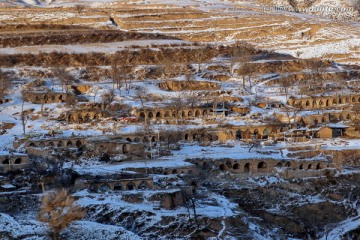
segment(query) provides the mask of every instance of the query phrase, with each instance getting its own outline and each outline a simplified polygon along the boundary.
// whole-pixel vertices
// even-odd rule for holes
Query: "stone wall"
[[[293,98],[288,100],[287,104],[296,107],[301,107],[307,109],[315,109],[320,108],[331,107],[336,105],[347,104],[359,104],[360,102],[360,95],[343,95],[341,96],[330,96],[318,97],[298,98],[299,99]]]
[[[0,155],[0,171],[1,173],[5,173],[9,171],[14,171],[23,169],[28,168],[31,166],[31,163],[29,162],[28,155],[24,154],[14,153],[16,154],[8,154]]]
[[[23,96],[26,102],[27,101],[35,104],[54,103],[58,103],[65,102],[68,97],[73,97],[73,95],[72,93],[68,93],[62,92],[63,93],[55,92],[35,91],[26,91]]]

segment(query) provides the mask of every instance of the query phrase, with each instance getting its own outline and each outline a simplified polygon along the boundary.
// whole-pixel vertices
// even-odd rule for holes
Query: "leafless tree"
[[[200,72],[201,70],[201,65],[204,60],[205,56],[204,57],[205,53],[205,48],[201,46],[200,47],[194,50],[194,56],[195,62],[197,65],[197,72]]]
[[[10,85],[10,81],[6,74],[4,72],[0,70],[0,98],[3,98],[5,96],[6,92],[8,89]]]
[[[65,189],[62,189],[55,192],[50,192],[42,197],[41,205],[37,217],[38,220],[42,222],[47,223],[52,232],[52,236],[53,240],[57,240],[61,231],[74,221],[82,219],[84,215],[83,209],[79,206],[75,204],[75,199],[69,195]]]
[[[197,203],[197,199],[195,195],[196,194],[187,190],[182,190],[182,194],[184,201],[188,204],[186,204],[188,211],[189,218],[189,222],[191,222],[191,216],[190,209],[192,209],[194,218],[194,221],[197,227],[198,230],[199,226],[199,223],[197,215],[196,207]]]
[[[249,48],[252,47],[248,44],[243,42],[239,42],[235,44],[235,45],[232,49],[230,57],[230,72],[232,76],[234,75],[235,71],[235,65],[240,65],[240,67],[244,66],[244,64],[250,61],[251,57],[251,56],[249,53]]]
[[[140,87],[137,91],[136,89],[135,98],[138,99],[140,101],[141,107],[144,114],[144,123],[147,124],[147,115],[145,106],[145,102],[147,98],[148,93],[147,88],[143,87]]]
[[[59,80],[61,84],[62,89],[64,92],[64,87],[67,92],[69,90],[68,86],[74,82],[75,82],[75,80],[72,76],[72,75],[67,72],[66,72],[64,68],[54,68],[53,70],[54,74]]]
[[[239,72],[243,77],[243,87],[245,90],[245,76],[249,77],[248,78],[249,86],[250,91],[252,87],[252,81],[251,79],[254,74],[256,70],[254,66],[254,65],[247,63],[248,64],[244,64],[239,70]]]
[[[169,105],[169,108],[173,110],[172,111],[176,113],[176,116],[173,116],[175,119],[177,126],[178,124],[179,117],[181,117],[182,111],[185,107],[186,104],[184,100],[185,98],[185,97],[184,93],[181,92],[180,91]]]
[[[283,77],[279,79],[279,84],[281,88],[281,89],[285,94],[286,98],[286,102],[288,100],[289,90],[292,86],[292,81],[289,79],[285,77]]]
[[[115,94],[113,90],[108,91],[110,92],[105,93],[102,95],[101,96],[102,102],[104,106],[104,109],[112,103],[115,99]]]
[[[26,126],[29,119],[29,116],[27,111],[24,111],[24,105],[25,101],[23,98],[22,103],[20,117],[21,122],[23,130],[23,133],[25,136],[26,132]]]
[[[81,14],[86,7],[84,6],[86,5],[78,4],[74,6],[76,7],[75,8],[79,15],[80,14]]]
[[[261,144],[260,140],[256,137],[253,137],[249,143],[249,151],[248,149],[249,153],[253,148],[261,148]]]
[[[111,76],[113,84],[113,90],[115,90],[115,85],[117,85],[116,89],[120,89],[119,73],[118,64],[118,57],[116,52],[112,57],[111,60]]]

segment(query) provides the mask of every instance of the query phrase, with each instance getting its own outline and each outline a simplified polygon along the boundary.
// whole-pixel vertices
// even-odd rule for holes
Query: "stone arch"
[[[78,148],[82,146],[82,142],[79,140],[77,140],[75,144]]]
[[[350,101],[348,97],[345,98],[345,103],[350,103]]]
[[[3,163],[1,164],[9,164],[10,162],[11,161],[7,158],[1,162]]]
[[[48,144],[48,146],[49,146],[53,147],[54,146],[54,142],[50,141]]]
[[[354,96],[352,99],[353,104],[355,101],[356,103],[356,98]]]
[[[165,142],[165,138],[162,134],[159,138],[160,143],[161,142]]]
[[[69,114],[68,117],[68,121],[71,122],[76,122],[77,121],[77,117],[75,115],[71,114]]]
[[[232,168],[234,169],[232,170],[239,170],[241,166],[240,165],[239,163],[235,163]]]
[[[205,111],[204,109],[202,115],[205,116],[207,116],[208,112],[205,108]]]
[[[277,163],[276,167],[283,167],[282,163],[280,162],[278,163]]]
[[[195,113],[195,117],[199,117],[201,113],[200,114],[200,110],[196,110]]]
[[[16,158],[16,161],[15,159],[14,164],[21,164],[22,163],[22,159],[20,158]]]
[[[262,161],[257,164],[258,172],[266,172],[267,168],[267,163]]]
[[[337,104],[338,102],[336,98],[333,98],[332,102],[333,104]]]
[[[164,115],[165,118],[169,118],[170,116],[170,112],[168,111],[166,111]]]
[[[131,182],[129,182],[128,184],[127,182],[126,189],[129,190],[135,190],[136,188],[136,187],[135,183]]]
[[[94,184],[92,184],[89,188],[90,192],[97,192],[98,190],[98,186]]]
[[[130,151],[129,146],[128,144],[124,144],[122,147],[123,154],[129,153],[129,149]]]
[[[305,107],[310,107],[310,101],[308,99],[305,104],[307,106]]]
[[[322,99],[320,99],[319,102],[319,106],[323,106],[324,103]]]
[[[302,117],[300,121],[301,126],[305,127],[306,125],[306,123],[304,119]]]
[[[91,121],[89,120],[92,119],[90,115],[90,113],[86,113],[83,119],[84,119],[84,123],[85,122]]]
[[[156,113],[156,118],[161,118],[162,116],[161,112],[160,111]]]
[[[44,142],[40,142],[38,146],[40,147],[44,147],[45,146]]]
[[[343,102],[342,98],[339,98],[338,103],[340,104],[344,103]]]
[[[314,99],[312,103],[312,106],[315,107],[317,106],[317,101]]]
[[[188,117],[192,117],[193,113],[192,110],[189,110],[188,113]]]
[[[304,168],[303,164],[300,164],[299,169],[301,170],[305,169]]]
[[[291,167],[291,163],[290,162],[286,162],[285,167],[290,168]]]
[[[63,100],[63,96],[61,95],[59,95],[58,99],[61,103]]]
[[[266,138],[267,140],[269,133],[269,131],[266,127],[263,131],[263,138]]]
[[[198,141],[199,139],[198,140],[198,135],[199,134],[195,133],[193,135],[193,141]]]
[[[124,190],[123,189],[123,187],[121,183],[119,182],[118,182],[114,184],[114,186],[113,190],[118,191]]]
[[[127,136],[126,141],[131,142],[132,142],[131,138],[129,136],[128,138]]]
[[[228,166],[227,168],[226,164],[220,164],[219,167],[220,170],[223,171],[227,171],[228,170]]]
[[[311,169],[312,169],[312,164],[310,163],[307,168],[308,170]]]
[[[173,169],[172,172],[172,174],[178,174],[178,171],[175,169]]]
[[[242,133],[240,129],[236,131],[236,139],[239,140],[242,138]]]
[[[186,133],[184,136],[184,140],[187,141],[189,140],[189,136],[188,138],[189,135]]]
[[[320,121],[316,118],[314,118],[314,124],[317,125],[318,125]]]
[[[347,114],[346,116],[346,120],[350,120],[351,116],[350,118],[350,114]]]
[[[139,143],[141,141],[139,137],[135,137],[134,140],[134,142]]]
[[[34,145],[36,144],[32,142],[28,145],[31,147],[37,147]]]
[[[63,147],[63,142],[61,141],[59,141],[57,145],[57,147]]]
[[[139,116],[140,118],[144,119],[145,117],[145,113],[143,112],[141,112]]]
[[[148,118],[151,119],[152,119],[154,115],[152,114],[154,113],[150,112],[148,114]]]
[[[327,122],[327,120],[325,116],[322,117],[322,121],[323,123]]]
[[[184,111],[181,112],[181,117],[184,117],[182,118],[186,117],[186,112]]]
[[[330,105],[330,103],[329,99],[326,99],[326,107],[329,107]]]
[[[110,185],[108,184],[103,184],[99,187],[99,191],[102,192],[107,192],[111,190]]]
[[[148,183],[145,181],[144,181],[140,182],[140,184],[138,185],[138,189],[142,190],[147,189],[149,188]]]
[[[243,138],[246,139],[250,139],[251,137],[251,133],[249,129],[246,129],[243,135]]]
[[[250,173],[251,166],[250,163],[246,163],[244,166],[244,173]]]
[[[319,163],[316,165],[316,169],[319,170],[323,168],[321,163]]]
[[[73,145],[71,141],[72,140],[68,140],[66,145],[69,147],[72,147]]]

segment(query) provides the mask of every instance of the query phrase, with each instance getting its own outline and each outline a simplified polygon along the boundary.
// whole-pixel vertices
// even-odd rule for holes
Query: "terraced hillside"
[[[119,29],[133,32],[156,33],[188,41],[205,42],[222,42],[245,41],[253,43],[257,47],[282,53],[289,53],[294,56],[302,58],[320,57],[346,63],[360,63],[360,31],[359,22],[348,20],[338,21],[317,16],[283,11],[275,11],[268,5],[260,5],[255,2],[228,2],[217,0],[210,0],[203,2],[189,0],[185,1],[153,1],[139,2],[113,2],[99,3],[83,1],[84,7],[80,9],[73,4],[62,1],[53,3],[40,8],[24,8],[18,7],[15,14],[6,8],[0,10],[0,15],[2,34],[7,34],[18,31],[13,25],[14,21],[26,25],[18,29],[29,28],[30,32],[42,33],[41,29],[32,30],[34,24],[45,24],[81,26],[89,28],[102,29]]]

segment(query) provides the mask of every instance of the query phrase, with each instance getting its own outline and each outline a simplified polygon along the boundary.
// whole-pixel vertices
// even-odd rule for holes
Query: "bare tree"
[[[238,42],[232,49],[230,56],[230,72],[232,76],[234,75],[235,71],[235,67],[236,65],[240,65],[240,67],[244,66],[245,63],[251,60],[251,56],[249,53],[249,48],[252,47],[248,44],[243,42]]]
[[[197,72],[200,72],[201,70],[201,64],[203,61],[205,57],[204,58],[205,52],[205,47],[204,49],[201,45],[200,47],[194,50],[194,58],[197,65]]]
[[[248,149],[249,153],[253,148],[261,148],[261,144],[260,140],[256,137],[253,137],[249,143],[249,151]]]
[[[26,125],[29,119],[28,112],[26,111],[24,111],[24,105],[25,101],[23,98],[22,103],[20,117],[23,130],[23,133],[25,136],[26,132]]]
[[[85,8],[85,5],[80,4],[76,4],[78,5],[75,5],[75,8],[79,15],[80,14],[81,14]]]
[[[6,92],[10,85],[10,83],[9,79],[4,72],[0,70],[0,98],[3,98],[5,96]]]
[[[177,126],[178,124],[179,117],[183,116],[182,115],[182,111],[185,107],[186,104],[184,100],[185,99],[184,94],[185,93],[179,92],[173,101],[169,104],[169,108],[172,109],[173,113],[175,113],[175,116],[173,115],[174,119],[175,117],[176,124]]]
[[[42,197],[42,201],[37,217],[38,220],[42,222],[47,223],[52,232],[52,236],[53,240],[58,239],[61,231],[74,221],[78,220],[83,218],[84,212],[81,207],[75,204],[75,199],[69,195],[65,189],[62,189],[55,192],[50,192]]]
[[[102,102],[104,107],[103,107],[104,109],[112,103],[115,99],[115,94],[113,90],[108,91],[110,92],[105,93],[102,95],[101,96]]]
[[[288,100],[289,90],[290,89],[292,85],[292,81],[289,79],[285,77],[283,77],[279,79],[279,84],[281,88],[281,89],[285,94],[286,98],[286,102]]]
[[[142,110],[144,114],[144,123],[147,124],[147,115],[145,107],[145,102],[147,98],[148,93],[147,88],[141,87],[136,91],[135,96],[135,98],[139,100],[141,105]]]
[[[119,76],[118,61],[118,57],[116,52],[112,57],[111,60],[111,76],[113,84],[113,90],[115,90],[115,86],[117,83],[117,89],[120,89],[119,83]]]
[[[55,75],[59,79],[63,92],[65,88],[66,92],[67,91],[69,90],[68,86],[74,82],[75,82],[75,80],[72,75],[67,72],[66,72],[64,68],[54,68],[53,71]]]

